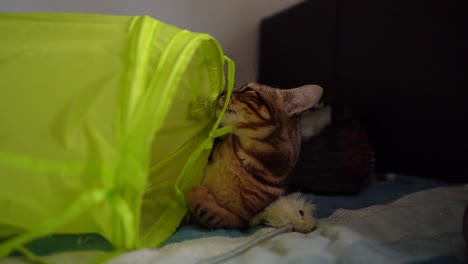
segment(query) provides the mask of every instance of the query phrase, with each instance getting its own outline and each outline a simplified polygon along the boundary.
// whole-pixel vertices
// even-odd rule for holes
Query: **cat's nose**
[[[223,96],[221,96],[218,101],[218,106],[222,107],[224,105],[225,101],[225,97]]]

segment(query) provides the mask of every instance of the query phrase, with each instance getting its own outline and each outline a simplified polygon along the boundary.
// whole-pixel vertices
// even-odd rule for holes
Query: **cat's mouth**
[[[236,111],[232,109],[231,104],[228,104],[227,109],[226,107],[226,112],[229,113],[236,113]]]
[[[217,106],[217,111],[219,111],[220,112],[224,107],[226,99],[225,95],[223,95],[219,98]],[[226,109],[226,113],[236,113],[232,108],[230,103],[229,103]]]

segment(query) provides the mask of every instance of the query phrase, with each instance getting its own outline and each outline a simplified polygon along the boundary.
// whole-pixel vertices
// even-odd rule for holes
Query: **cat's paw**
[[[190,211],[194,218],[201,224],[206,227],[214,229],[218,228],[222,228],[221,224],[222,220],[213,213],[211,208],[219,206],[218,205],[215,199],[209,192],[207,188],[203,186],[197,186],[192,188],[187,192],[186,196],[186,200]]]
[[[219,206],[215,198],[211,195],[206,187],[202,186],[198,186],[190,189],[187,193],[185,197],[190,211],[193,216],[196,220],[200,224],[211,229],[226,228],[234,228],[243,229],[247,228],[247,223],[241,219],[236,215],[224,208]]]

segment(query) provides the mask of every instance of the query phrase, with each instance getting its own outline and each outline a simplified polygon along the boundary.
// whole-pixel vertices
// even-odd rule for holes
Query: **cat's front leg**
[[[189,209],[193,217],[202,225],[212,229],[225,228],[246,229],[248,226],[247,222],[240,218],[240,217],[219,205],[216,200],[209,192],[205,186],[197,186],[190,189],[185,196]]]

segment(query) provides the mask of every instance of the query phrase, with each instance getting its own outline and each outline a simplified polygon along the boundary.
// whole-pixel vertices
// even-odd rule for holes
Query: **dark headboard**
[[[448,0],[444,1],[424,0],[310,0],[262,20],[260,32],[259,70],[258,81],[276,87],[292,87],[308,83],[321,84],[325,89],[325,96],[332,101],[336,109],[354,109],[362,121],[375,149],[377,172],[393,172],[458,181],[468,181],[468,17],[462,5],[463,1]]]

